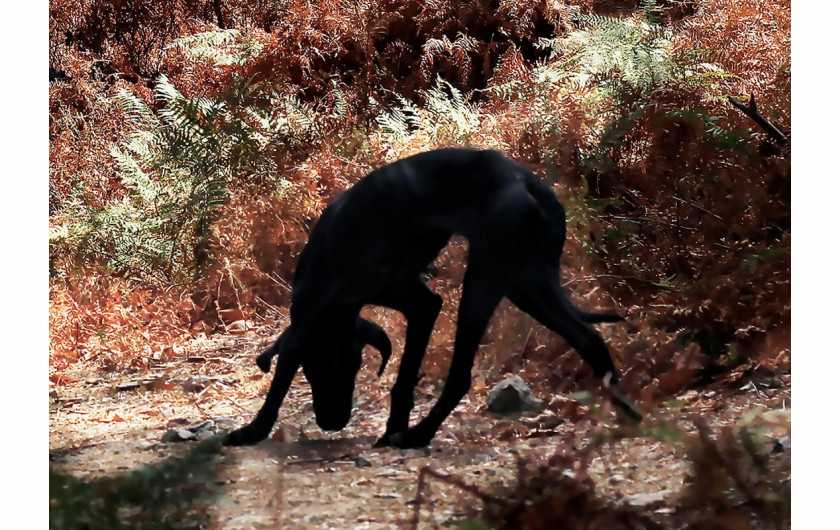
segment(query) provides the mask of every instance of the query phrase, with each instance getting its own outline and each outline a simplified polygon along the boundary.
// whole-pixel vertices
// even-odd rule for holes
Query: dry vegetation
[[[790,373],[790,149],[778,146],[724,98],[755,94],[762,115],[790,134],[790,0],[467,1],[316,0],[297,2],[87,0],[50,3],[50,384],[65,385],[77,372],[144,370],[183,358],[186,343],[255,326],[273,330],[285,322],[294,263],[319,212],[339,193],[372,168],[416,152],[443,146],[464,145],[499,149],[550,182],[568,208],[570,223],[562,274],[572,298],[588,309],[622,308],[630,324],[603,329],[629,390],[645,406],[654,407],[695,386]],[[564,342],[508,305],[502,305],[479,352],[477,375],[481,388],[517,371],[545,395],[594,387],[583,364]],[[446,301],[423,369],[432,382],[446,374],[466,245],[455,240],[434,263],[430,284]],[[395,313],[370,311],[396,339],[404,323]],[[492,512],[495,521],[510,521],[510,513]],[[719,457],[693,453],[698,463]]]

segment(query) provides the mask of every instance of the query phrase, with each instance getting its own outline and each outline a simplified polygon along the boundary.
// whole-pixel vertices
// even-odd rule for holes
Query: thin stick
[[[496,497],[485,493],[475,486],[468,484],[456,477],[438,472],[427,466],[420,470],[418,477],[418,487],[414,502],[413,513],[411,524],[411,529],[416,530],[419,528],[420,508],[423,502],[423,493],[426,483],[426,475],[430,476],[450,485],[454,486],[474,495],[487,504],[505,505],[509,503],[504,499]]]
[[[681,198],[675,195],[672,195],[672,198],[680,202],[687,204],[712,216],[719,220],[723,220],[723,218],[719,215],[693,202]]]
[[[788,145],[790,142],[787,136],[767,120],[758,113],[756,102],[753,94],[751,94],[749,104],[747,105],[740,102],[731,96],[728,96],[728,100],[737,108],[754,121],[772,137],[776,141],[783,145]]]

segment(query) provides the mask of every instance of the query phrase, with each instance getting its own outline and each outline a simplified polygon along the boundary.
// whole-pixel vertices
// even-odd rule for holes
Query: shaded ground
[[[366,354],[357,392],[358,402],[350,425],[340,433],[326,434],[315,426],[306,383],[300,375],[293,384],[272,439],[250,448],[226,448],[221,458],[223,494],[213,506],[209,518],[211,528],[391,528],[411,525],[420,469],[428,466],[487,491],[516,483],[518,458],[541,462],[554,453],[581,447],[605,428],[585,408],[564,397],[539,396],[549,402],[548,411],[537,418],[510,420],[489,416],[485,406],[487,387],[472,392],[459,406],[427,449],[406,451],[371,447],[387,421],[388,392],[397,372],[393,362],[381,380],[375,379],[378,357]],[[253,356],[267,339],[252,332],[243,336],[197,343],[177,354],[178,359],[132,374],[107,374],[91,378],[83,365],[65,374],[50,390],[50,459],[54,468],[85,478],[105,476],[186,452],[191,443],[160,443],[166,429],[212,418],[223,431],[248,421],[259,407],[270,380],[253,365]],[[629,439],[603,446],[588,468],[600,492],[615,502],[644,507],[652,513],[668,513],[676,501],[688,470],[686,459],[672,446],[649,437]],[[655,414],[686,430],[693,429],[691,419],[701,415],[712,428],[736,424],[757,409],[775,410],[790,409],[790,375],[769,378],[744,378],[734,385],[722,385],[687,391]],[[470,505],[480,508],[480,501],[461,489],[440,481],[430,481],[420,512],[420,528],[430,528],[467,517]],[[419,386],[417,415],[425,413],[438,392],[434,385],[428,384]],[[790,446],[771,456],[790,474]],[[765,435],[768,445],[790,432],[788,427],[768,430]]]

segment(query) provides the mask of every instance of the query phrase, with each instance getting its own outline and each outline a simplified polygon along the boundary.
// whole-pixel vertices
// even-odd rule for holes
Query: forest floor
[[[410,527],[415,508],[419,508],[419,528],[433,528],[466,518],[481,508],[481,501],[463,488],[442,480],[429,480],[420,504],[416,503],[420,470],[428,466],[488,493],[516,485],[519,459],[541,462],[558,452],[582,447],[605,426],[582,406],[569,415],[568,398],[537,395],[550,405],[540,418],[503,419],[490,415],[486,409],[487,387],[476,388],[464,399],[426,450],[406,450],[371,447],[385,426],[389,401],[388,391],[397,373],[393,362],[380,380],[375,375],[379,358],[366,352],[356,394],[357,401],[351,423],[340,433],[325,433],[315,426],[308,386],[302,376],[296,378],[283,405],[275,435],[254,447],[223,448],[218,479],[224,492],[209,508],[203,528],[383,528]],[[177,353],[178,359],[156,364],[131,374],[97,371],[80,363],[51,380],[50,419],[50,460],[53,468],[87,480],[107,476],[186,453],[196,442],[164,443],[160,439],[168,429],[213,419],[221,433],[248,422],[261,404],[270,379],[256,368],[252,359],[270,338],[268,330],[195,342]],[[689,462],[675,445],[648,436],[632,437],[601,446],[588,463],[587,471],[600,495],[616,504],[639,507],[653,515],[673,512],[689,472]],[[649,414],[691,432],[698,416],[713,430],[738,424],[753,411],[790,410],[791,400],[790,374],[769,378],[742,378],[735,383],[721,383],[688,390]],[[768,453],[790,475],[789,422],[786,429],[772,429],[765,434],[768,445],[788,440],[781,450]],[[427,412],[438,391],[434,384],[419,385],[415,415]]]

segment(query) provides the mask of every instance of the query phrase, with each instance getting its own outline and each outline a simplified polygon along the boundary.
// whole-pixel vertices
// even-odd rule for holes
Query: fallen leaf
[[[225,322],[226,324],[230,324],[237,321],[241,321],[245,320],[245,316],[243,312],[239,309],[225,309],[217,311],[221,320]]]
[[[80,381],[80,379],[65,375],[67,374],[54,373],[49,376],[49,380],[53,383],[57,385],[65,385],[78,382]]]

